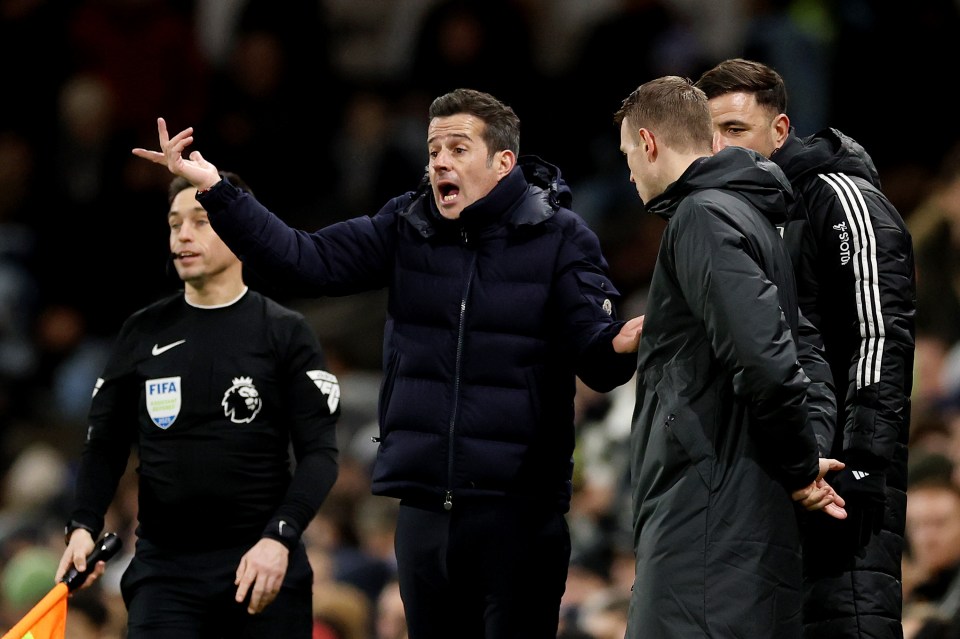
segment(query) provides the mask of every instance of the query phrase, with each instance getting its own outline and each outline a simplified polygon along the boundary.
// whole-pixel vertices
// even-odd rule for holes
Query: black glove
[[[862,470],[866,468],[853,462],[846,462],[846,467],[827,479],[828,483],[846,501],[845,508],[848,514],[848,518],[840,523],[845,533],[844,539],[835,540],[859,557],[863,557],[872,535],[878,534],[883,524],[886,486],[885,475],[882,470]]]

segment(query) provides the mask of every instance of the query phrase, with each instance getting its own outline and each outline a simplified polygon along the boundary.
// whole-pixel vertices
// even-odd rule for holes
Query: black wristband
[[[298,545],[300,538],[300,531],[284,519],[279,519],[271,522],[262,533],[262,537],[272,539],[281,543],[291,551]]]

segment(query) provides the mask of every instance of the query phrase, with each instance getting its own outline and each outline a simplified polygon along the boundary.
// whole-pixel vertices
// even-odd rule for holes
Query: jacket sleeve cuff
[[[71,536],[74,531],[78,529],[83,529],[89,532],[92,538],[96,541],[100,531],[97,526],[84,523],[75,519],[71,519],[65,526],[64,531],[64,539],[65,545],[68,545]]]
[[[198,202],[207,210],[224,208],[226,204],[238,198],[244,192],[234,185],[224,176],[220,181],[208,189],[203,191],[198,191],[196,197]]]

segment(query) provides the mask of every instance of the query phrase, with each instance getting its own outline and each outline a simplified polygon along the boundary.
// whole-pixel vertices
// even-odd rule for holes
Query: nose
[[[436,156],[432,158],[431,163],[434,170],[438,170],[443,169],[448,167],[449,165],[448,159],[449,155],[445,150],[441,150],[437,152]]]
[[[187,222],[183,222],[179,227],[174,233],[173,237],[181,242],[188,240],[192,237],[193,228],[191,224]]]

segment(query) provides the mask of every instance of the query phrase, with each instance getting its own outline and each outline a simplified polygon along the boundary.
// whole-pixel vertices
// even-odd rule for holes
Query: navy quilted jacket
[[[376,215],[353,218],[310,233],[292,229],[257,202],[225,181],[199,197],[219,235],[243,261],[265,277],[277,278],[299,295],[341,295],[387,287],[388,299],[379,408],[380,440],[373,475],[373,493],[456,507],[458,497],[509,495],[566,511],[569,505],[573,464],[575,376],[602,392],[629,381],[636,367],[636,356],[614,354],[611,341],[624,323],[616,319],[615,308],[619,300],[595,234],[569,207],[571,196],[556,167],[528,156],[485,197],[466,209],[458,220],[443,219],[436,210],[428,183],[387,203]]]

